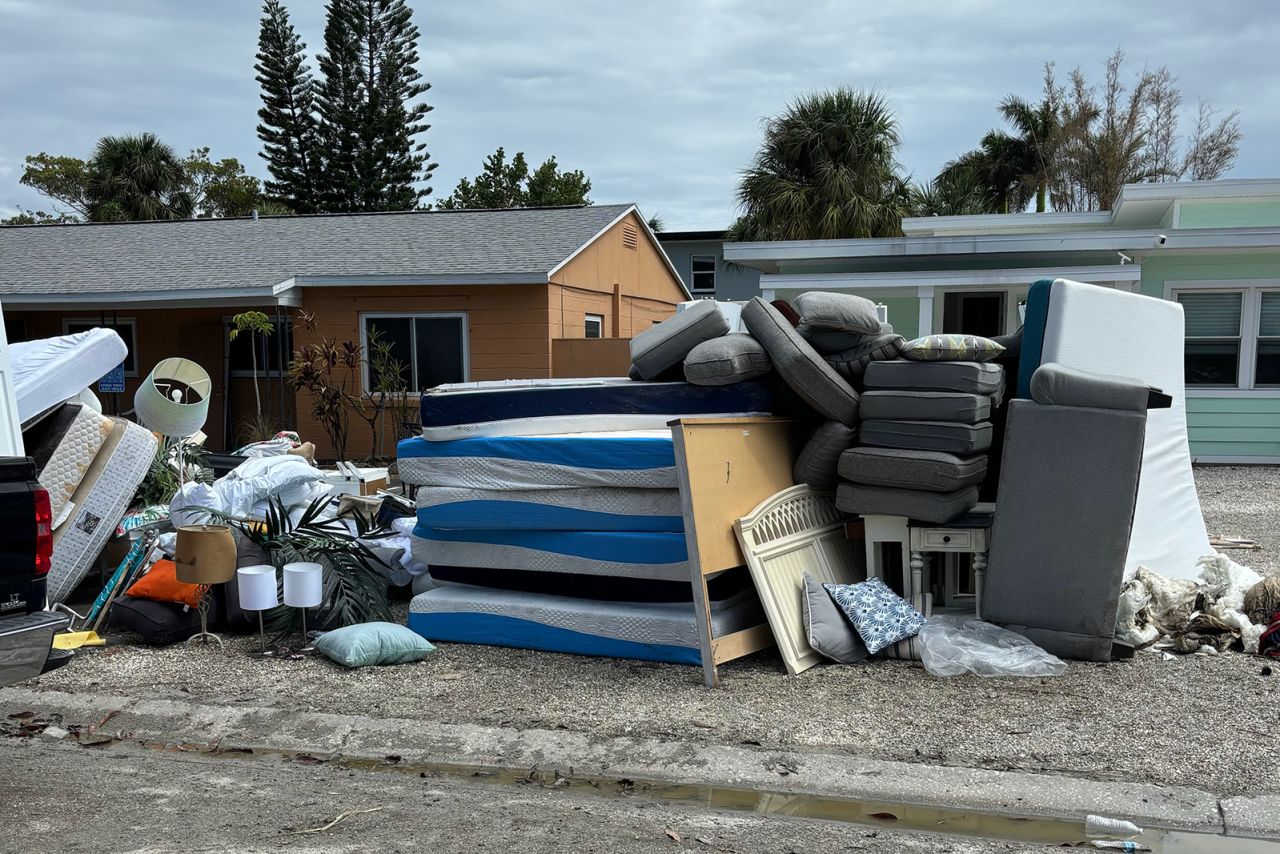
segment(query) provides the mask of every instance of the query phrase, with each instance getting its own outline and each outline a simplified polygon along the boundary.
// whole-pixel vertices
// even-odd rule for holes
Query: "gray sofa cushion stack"
[[[858,446],[842,453],[837,472],[843,482],[837,491],[837,505],[846,512],[862,515],[896,515],[940,525],[972,509],[978,502],[978,486],[987,474],[987,452],[992,440],[992,426],[988,419],[1003,388],[1003,368],[988,363],[894,360],[870,362],[863,377],[865,389]]]

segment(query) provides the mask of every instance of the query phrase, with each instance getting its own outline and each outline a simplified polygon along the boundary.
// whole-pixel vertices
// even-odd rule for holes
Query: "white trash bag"
[[[937,615],[929,618],[919,633],[923,665],[928,672],[938,677],[951,677],[970,672],[983,677],[1001,676],[1041,677],[1062,675],[1066,667],[1063,661],[1046,652],[1024,636],[980,620],[943,615]]]

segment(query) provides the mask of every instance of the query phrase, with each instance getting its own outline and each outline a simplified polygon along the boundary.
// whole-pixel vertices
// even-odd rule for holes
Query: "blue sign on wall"
[[[122,362],[98,381],[98,393],[121,393],[125,391],[124,365]]]

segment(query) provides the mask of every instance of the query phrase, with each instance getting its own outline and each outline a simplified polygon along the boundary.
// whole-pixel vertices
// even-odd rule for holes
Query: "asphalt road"
[[[12,738],[0,741],[0,801],[7,809],[1,852],[146,852],[358,852],[579,852],[739,852],[865,852],[871,854],[1026,852],[1055,850],[1041,846],[914,834],[813,820],[715,811],[700,807],[654,802],[638,796],[590,796],[532,785],[515,787],[447,778],[252,759],[211,758],[149,751],[86,748],[62,742]],[[327,825],[342,812],[378,809],[353,815],[324,832],[297,833]]]

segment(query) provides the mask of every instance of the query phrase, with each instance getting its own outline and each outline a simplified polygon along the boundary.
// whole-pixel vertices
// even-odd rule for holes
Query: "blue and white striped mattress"
[[[415,526],[412,546],[414,560],[429,567],[433,565],[460,566],[540,572],[558,572],[602,576],[688,581],[689,573],[685,535],[677,532],[525,530],[514,529],[457,530],[429,527],[420,523]]]
[[[417,493],[417,522],[425,528],[475,530],[480,529],[519,529],[561,531],[639,531],[677,532],[684,531],[679,490],[596,487],[525,490],[454,487],[421,487]]]
[[[681,663],[698,665],[701,661],[693,602],[619,602],[455,584],[446,584],[416,596],[409,605],[408,626],[429,640],[480,644],[600,656]],[[746,590],[710,604],[712,636],[720,636],[762,623],[765,617],[754,590]]]
[[[676,489],[677,481],[671,431],[665,427],[658,429],[615,432],[581,432],[550,435],[486,436],[432,442],[418,436],[400,441],[397,448],[399,475],[404,483],[419,486],[466,488],[528,490],[591,487]]]
[[[424,393],[421,398],[422,437],[436,442],[475,436],[512,436],[587,431],[611,431],[661,428],[674,419],[686,416],[762,415],[772,412],[773,396],[766,383],[748,382],[722,386],[697,386],[682,382],[660,383],[632,381],[626,378],[600,378],[592,379],[545,379],[443,384]]]

